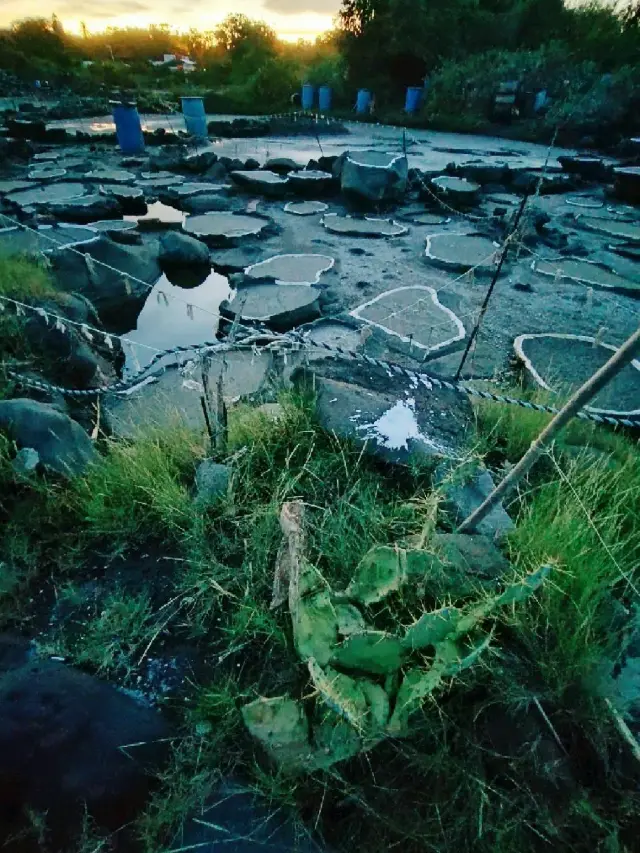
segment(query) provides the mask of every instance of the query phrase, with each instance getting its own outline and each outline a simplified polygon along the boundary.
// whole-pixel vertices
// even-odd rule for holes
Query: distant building
[[[172,54],[164,54],[162,60],[150,60],[150,64],[156,67],[173,66],[169,69],[172,71],[180,71],[184,73],[191,73],[197,69],[197,64],[188,57]]]

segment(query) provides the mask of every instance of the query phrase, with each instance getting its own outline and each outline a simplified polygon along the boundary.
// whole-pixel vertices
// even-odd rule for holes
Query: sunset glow
[[[193,27],[202,30],[211,30],[228,14],[240,12],[252,18],[263,20],[273,27],[282,39],[292,41],[302,38],[311,40],[321,33],[331,28],[333,20],[339,6],[339,0],[246,0],[241,4],[226,0],[213,4],[208,0],[194,0],[187,4],[174,0],[1,0],[0,5],[0,26],[5,26],[18,18],[57,15],[68,31],[79,33],[83,22],[93,33],[110,27],[146,27],[151,24],[167,23],[174,30],[184,31]]]

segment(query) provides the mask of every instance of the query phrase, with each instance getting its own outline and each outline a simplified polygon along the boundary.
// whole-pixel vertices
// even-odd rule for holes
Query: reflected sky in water
[[[135,329],[127,333],[126,337],[139,344],[162,350],[177,346],[203,343],[214,339],[218,326],[218,311],[221,301],[232,297],[233,293],[226,277],[211,271],[203,282],[194,287],[182,287],[174,284],[164,275],[156,282],[138,317]],[[125,366],[125,376],[136,371],[150,362],[154,355],[152,350],[134,344],[125,346],[126,361]],[[167,364],[175,363],[175,357],[167,357]]]

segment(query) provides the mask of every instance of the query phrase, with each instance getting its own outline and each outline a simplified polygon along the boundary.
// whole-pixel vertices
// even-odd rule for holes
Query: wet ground
[[[218,272],[186,286],[179,278],[149,282],[152,288],[130,336],[138,345],[127,355],[127,370],[145,362],[152,350],[208,340],[215,334],[220,305],[231,293],[226,275],[252,268],[242,290],[251,290],[252,317],[275,311],[302,324],[318,315],[349,321],[326,332],[332,343],[363,349],[378,356],[453,376],[467,338],[477,318],[493,272],[507,217],[516,210],[523,196],[510,188],[487,183],[471,209],[457,210],[452,199],[443,204],[411,193],[404,202],[387,211],[368,213],[379,225],[349,209],[339,194],[321,197],[326,209],[299,216],[296,198],[272,199],[240,187],[222,188],[213,213],[188,217],[184,209],[192,195],[185,190],[192,184],[219,184],[223,180],[203,174],[160,175],[158,184],[145,160],[133,167],[113,147],[100,143],[96,153],[85,146],[68,146],[50,151],[69,167],[66,177],[43,182],[60,196],[84,184],[86,193],[96,193],[95,184],[87,183],[86,168],[128,169],[136,175],[130,184],[144,188],[148,213],[124,216],[131,223],[139,222],[140,240],[145,244],[167,228],[182,229],[209,242],[212,267]],[[640,211],[613,200],[603,185],[578,183],[528,201],[528,210],[548,223],[511,246],[463,375],[488,380],[505,377],[515,362],[513,340],[522,334],[567,333],[585,336],[617,346],[637,325],[640,270],[631,250],[617,252],[617,243],[637,244]],[[213,141],[207,150],[239,159],[253,158],[264,165],[269,158],[287,156],[304,166],[311,159],[352,149],[407,153],[409,166],[428,174],[455,165],[508,166],[513,170],[556,176],[562,171],[557,158],[572,151],[485,137],[450,134],[353,124],[348,134],[328,137],[286,137]],[[149,128],[164,126],[173,130],[180,117],[143,117]],[[60,124],[103,132],[107,118]],[[584,352],[565,340],[561,345],[568,361],[574,358],[590,363]],[[157,197],[172,186],[184,188],[168,206]],[[322,263],[302,257],[300,271],[290,271],[291,256],[322,256]],[[0,175],[0,180],[24,180],[29,169]],[[300,287],[313,288],[318,300],[300,293]],[[229,222],[238,226],[220,243]],[[269,286],[260,282],[273,270]],[[560,362],[554,342],[553,364]],[[17,194],[33,191],[20,186]],[[37,205],[42,192],[33,193]]]

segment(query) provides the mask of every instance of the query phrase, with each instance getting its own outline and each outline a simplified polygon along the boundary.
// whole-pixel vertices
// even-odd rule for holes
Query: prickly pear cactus
[[[486,595],[472,604],[444,607],[424,613],[400,635],[377,630],[367,622],[361,609],[380,602],[407,583],[407,555],[420,553],[396,547],[377,547],[370,550],[357,567],[352,581],[343,593],[335,594],[317,570],[304,557],[304,516],[301,504],[284,504],[280,520],[284,538],[278,556],[273,600],[285,600],[283,583],[288,583],[288,601],[296,651],[308,669],[315,701],[309,705],[287,697],[261,698],[242,708],[243,719],[250,732],[260,741],[282,768],[294,772],[321,770],[368,750],[385,738],[408,736],[412,714],[449,679],[475,664],[491,643],[492,632],[482,628],[498,609],[524,602],[539,589],[550,573],[550,566],[543,567],[506,587],[500,595]],[[432,661],[428,667],[424,666],[425,654]]]

